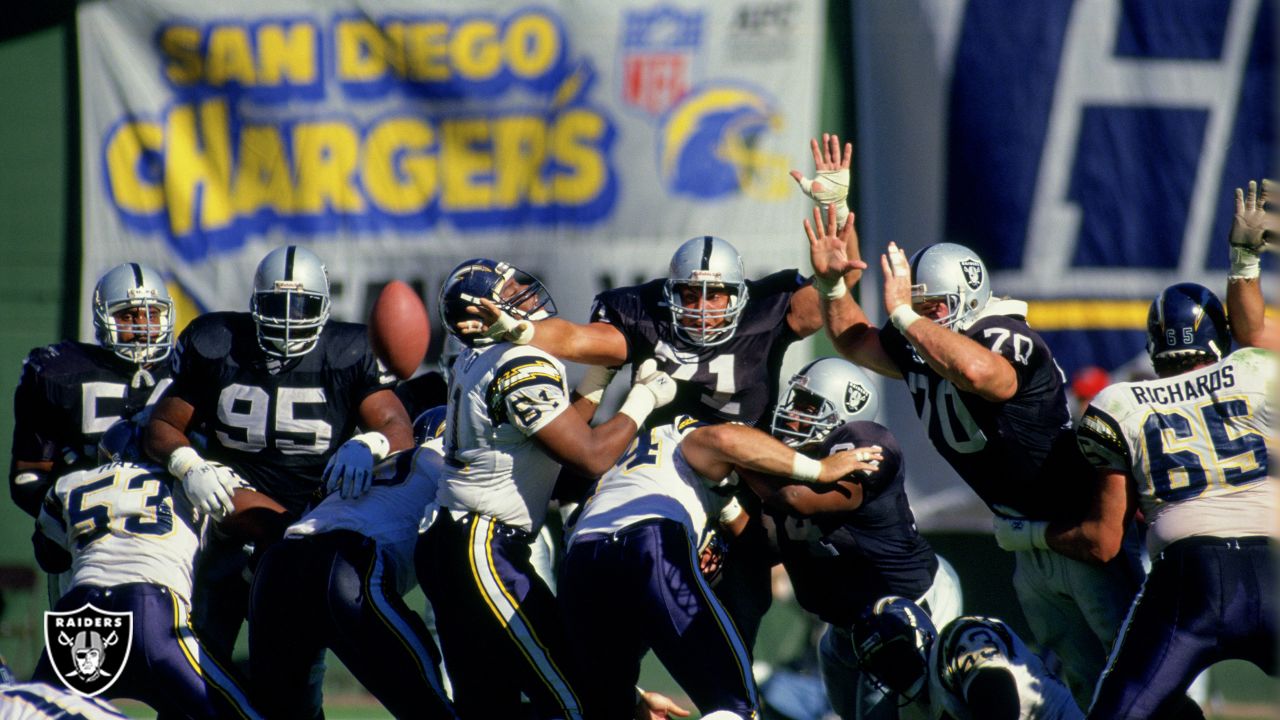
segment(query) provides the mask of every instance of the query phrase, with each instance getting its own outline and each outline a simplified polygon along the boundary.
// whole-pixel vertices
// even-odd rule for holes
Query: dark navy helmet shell
[[[900,695],[906,701],[915,700],[926,687],[929,650],[937,635],[937,629],[926,611],[913,601],[899,596],[884,596],[868,607],[856,622],[853,629],[853,646],[860,668],[882,690]]]
[[[468,311],[468,307],[479,306],[481,299],[488,299],[505,312],[518,319],[540,320],[556,314],[555,304],[548,291],[537,278],[507,263],[488,259],[479,258],[465,261],[453,269],[441,288],[438,305],[440,316],[446,330],[464,344],[472,347],[490,344],[494,341],[479,334],[463,334],[458,327],[459,323],[478,320],[478,316]]]
[[[447,409],[447,405],[440,405],[422,412],[413,422],[413,433],[415,445],[420,445],[443,434]]]
[[[1147,324],[1148,352],[1153,362],[1159,365],[1185,360],[1205,359],[1212,362],[1220,359],[1231,351],[1231,337],[1225,309],[1218,297],[1207,288],[1198,284],[1186,282],[1172,285],[1163,290],[1150,307]]]

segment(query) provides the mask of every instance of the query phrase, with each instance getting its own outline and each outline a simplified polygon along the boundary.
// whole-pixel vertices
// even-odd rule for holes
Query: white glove
[[[508,341],[518,345],[526,345],[533,339],[535,330],[532,322],[526,319],[517,320],[505,311],[499,310],[497,318],[491,324],[488,329],[483,332],[481,336],[497,341]]]
[[[600,366],[589,366],[575,389],[577,394],[597,405],[601,402],[605,390],[619,369]]]
[[[234,512],[233,495],[237,487],[235,478],[229,469],[224,466],[206,461],[192,447],[184,446],[171,453],[168,463],[168,470],[174,476],[181,479],[188,496],[198,511],[219,520]]]
[[[1263,179],[1262,192],[1258,193],[1258,182],[1249,181],[1247,193],[1241,188],[1235,189],[1235,214],[1229,236],[1231,268],[1228,279],[1256,279],[1260,273],[1260,254],[1266,250],[1270,241],[1276,240],[1280,233],[1280,214],[1268,211],[1269,195],[1274,194],[1274,182]]]
[[[993,522],[994,530],[997,543],[1000,548],[1007,551],[1022,551],[1034,549],[1050,550],[1045,537],[1048,521],[1037,521],[1020,518],[1004,517],[996,515]]]
[[[638,427],[642,426],[645,420],[652,411],[669,403],[675,398],[677,387],[675,381],[666,373],[657,370],[657,361],[651,358],[641,363],[635,370],[636,381],[619,411],[633,419]]]
[[[389,451],[389,440],[379,432],[368,432],[353,437],[343,444],[330,459],[322,476],[328,493],[338,491],[343,499],[357,499],[367,491],[371,483],[375,463],[385,458]]]
[[[817,204],[823,206],[835,204],[837,212],[837,221],[842,228],[850,213],[847,202],[850,180],[850,171],[847,167],[836,170],[817,171],[815,179],[802,176],[796,180],[803,193]],[[816,181],[821,185],[821,189],[816,191],[812,188]]]

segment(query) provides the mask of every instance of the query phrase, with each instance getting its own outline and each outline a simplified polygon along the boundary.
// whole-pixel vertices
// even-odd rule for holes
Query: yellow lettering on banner
[[[205,102],[198,107],[199,125],[196,121],[197,108],[187,105],[176,106],[167,116],[165,131],[166,148],[164,168],[165,188],[172,233],[176,236],[188,235],[196,225],[195,204],[198,190],[200,198],[199,227],[205,230],[220,228],[228,225],[233,216],[229,192],[230,164],[228,108],[224,100]]]
[[[238,155],[240,164],[236,171],[233,187],[233,197],[238,215],[244,216],[251,215],[264,208],[269,208],[280,214],[291,213],[293,208],[293,189],[290,170],[279,128],[272,126],[245,126],[241,132]]]
[[[599,145],[606,129],[604,119],[598,114],[585,110],[570,110],[561,114],[552,131],[552,144],[554,156],[558,163],[571,169],[567,173],[554,176],[554,194],[558,204],[584,204],[595,196],[605,187],[606,169]]]
[[[315,27],[307,23],[295,23],[286,28],[280,25],[271,24],[260,27],[257,34],[260,71],[260,82],[264,85],[279,85],[286,81],[300,85],[315,83],[317,72],[317,40]]]
[[[529,203],[536,206],[544,206],[550,203],[550,190],[541,178],[541,172],[546,159],[547,143],[547,129],[541,118],[530,116],[508,116],[495,119],[493,124],[494,172],[493,207],[503,209],[516,207],[527,198]]]
[[[220,87],[230,82],[235,82],[245,86],[252,86],[256,81],[253,55],[249,38],[245,29],[237,26],[215,26],[210,30],[208,42],[207,60],[208,64],[206,81],[213,87]]]
[[[478,19],[464,21],[455,31],[450,53],[453,66],[462,78],[473,81],[488,80],[498,74],[502,64],[501,48],[497,41],[497,29],[490,21]]]
[[[441,81],[448,80],[451,74],[447,60],[448,54],[448,25],[443,22],[425,22],[411,24],[404,39],[407,71],[411,79],[422,81]]]
[[[144,150],[162,151],[164,142],[163,129],[159,124],[147,122],[123,123],[110,138],[106,151],[107,170],[113,198],[120,208],[131,214],[148,215],[163,211],[165,200],[163,186],[148,181],[139,175],[139,166]]]
[[[295,127],[293,146],[296,164],[297,185],[295,199],[296,212],[312,214],[321,212],[327,208],[354,213],[363,212],[365,205],[353,182],[359,158],[357,132],[351,127],[338,122],[319,122]]]
[[[203,65],[200,47],[201,33],[198,27],[176,25],[167,27],[163,30],[159,42],[161,50],[165,58],[165,74],[174,85],[192,85],[199,82],[203,74]]]
[[[443,170],[441,204],[444,210],[478,210],[488,208],[491,202],[492,187],[475,176],[491,173],[493,169],[493,157],[488,153],[474,146],[488,141],[490,127],[488,118],[447,120],[441,123],[442,142],[440,152],[440,165]]]
[[[365,159],[362,176],[364,186],[372,201],[384,211],[397,214],[409,214],[420,210],[428,204],[437,191],[437,159],[429,150],[435,135],[426,121],[402,118],[389,120],[380,124],[369,133],[365,145]]]
[[[557,28],[548,16],[538,14],[527,14],[516,19],[509,25],[504,41],[505,54],[510,68],[515,75],[525,78],[535,78],[549,71],[560,50],[560,36]]]
[[[382,28],[383,36],[383,48],[384,60],[397,75],[403,77],[405,73],[404,41],[405,31],[404,23],[396,21],[385,24]]]
[[[336,38],[336,71],[339,81],[371,81],[377,79],[386,72],[386,44],[379,28],[370,22],[363,20],[342,20],[337,26],[335,34]]]

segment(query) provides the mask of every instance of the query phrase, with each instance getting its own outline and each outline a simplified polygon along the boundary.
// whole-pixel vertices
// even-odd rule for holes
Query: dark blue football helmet
[[[1202,361],[1216,362],[1230,352],[1232,342],[1226,312],[1222,303],[1212,291],[1196,283],[1179,283],[1167,287],[1153,302],[1149,311],[1147,325],[1149,355],[1157,369]]]
[[[451,272],[441,288],[438,304],[440,317],[447,331],[466,345],[472,347],[490,344],[494,341],[479,334],[462,334],[457,327],[459,322],[479,320],[477,316],[467,311],[467,307],[478,306],[481,299],[488,299],[505,312],[518,319],[540,320],[556,314],[555,303],[542,283],[532,275],[504,262],[487,259],[471,259],[460,264]]]
[[[443,434],[447,409],[447,405],[440,405],[422,412],[413,422],[413,433],[415,445],[420,445],[429,440],[437,437]]]
[[[853,629],[853,647],[861,670],[881,689],[888,693],[897,693],[906,703],[915,700],[925,689],[927,682],[928,658],[931,646],[937,636],[936,627],[925,610],[911,600],[898,596],[884,596],[868,607],[856,622]]]
[[[142,432],[150,413],[149,409],[130,419],[121,419],[112,424],[102,435],[98,443],[98,460],[103,463],[113,462],[120,463],[141,463],[148,462],[143,446]]]

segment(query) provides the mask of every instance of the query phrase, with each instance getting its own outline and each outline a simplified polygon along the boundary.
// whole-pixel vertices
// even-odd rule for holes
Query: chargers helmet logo
[[[101,610],[91,604],[87,604],[75,611],[45,612],[45,639],[46,653],[57,676],[68,689],[81,695],[94,696],[104,692],[116,682],[126,665],[131,649],[133,622],[133,612],[115,612]]]
[[[701,199],[711,199],[739,193],[770,200],[785,197],[788,191],[787,160],[786,154],[766,149],[783,123],[775,104],[764,93],[739,84],[712,83],[693,89],[660,120],[658,146],[660,175],[669,192]]]

